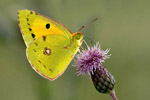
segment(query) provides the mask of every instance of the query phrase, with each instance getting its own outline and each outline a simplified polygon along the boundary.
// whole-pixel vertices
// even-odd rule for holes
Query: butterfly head
[[[79,32],[76,32],[72,34],[73,40],[74,42],[75,40],[74,44],[75,42],[77,46],[79,46],[83,43],[81,41],[83,38],[83,33]]]
[[[83,39],[83,33],[79,32],[76,32],[72,34],[73,39],[78,40],[79,41]]]

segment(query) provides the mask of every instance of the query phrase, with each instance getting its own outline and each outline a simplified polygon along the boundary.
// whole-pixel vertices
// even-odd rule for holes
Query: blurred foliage
[[[76,68],[71,66],[73,63],[71,64],[63,75],[56,80],[52,82],[39,76],[30,66],[27,60],[25,52],[26,48],[19,29],[17,21],[17,9],[29,9],[48,16],[61,23],[68,27],[72,32],[76,32],[80,27],[96,17],[98,17],[100,20],[89,25],[82,31],[85,35],[85,37],[91,38],[94,43],[99,41],[103,49],[111,48],[112,57],[105,62],[104,65],[114,76],[116,80],[116,93],[119,100],[147,100],[149,95],[150,87],[150,79],[148,78],[150,75],[150,61],[149,63],[150,55],[150,44],[149,46],[150,40],[150,12],[149,14],[150,5],[149,7],[150,1],[148,0],[1,0],[0,3],[0,100],[110,100],[111,98],[107,95],[101,94],[97,92],[88,76],[86,77],[77,77],[75,73],[76,73]],[[91,40],[85,38],[89,45]]]

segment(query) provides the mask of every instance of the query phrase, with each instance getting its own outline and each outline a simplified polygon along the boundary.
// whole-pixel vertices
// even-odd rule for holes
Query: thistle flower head
[[[93,73],[93,70],[96,70],[98,68],[99,69],[103,61],[104,63],[105,59],[109,58],[111,55],[107,55],[107,53],[108,53],[110,49],[106,49],[105,51],[103,50],[101,50],[101,48],[99,44],[100,43],[95,43],[97,44],[92,47],[88,47],[88,48],[87,50],[83,50],[76,56],[77,60],[76,64],[78,72],[77,71],[78,75],[85,75],[87,72],[90,76],[90,73]]]
[[[106,54],[108,53],[110,49],[106,49],[105,51],[103,50],[101,50],[101,48],[98,42],[96,45],[92,47],[88,47],[88,49],[86,50],[82,50],[76,57],[77,59],[76,64],[78,72],[76,72],[80,75],[85,75],[87,72],[91,78],[96,89],[98,91],[101,93],[109,93],[113,99],[114,100],[118,100],[115,94],[114,89],[115,84],[115,80],[113,76],[107,69],[103,67],[102,62],[106,61],[104,60],[110,57],[111,56]]]

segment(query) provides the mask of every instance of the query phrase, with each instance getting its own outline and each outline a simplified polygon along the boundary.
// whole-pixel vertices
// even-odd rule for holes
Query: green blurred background
[[[150,95],[150,60],[150,5],[150,0],[0,0],[0,100],[111,100],[110,95],[101,94],[95,90],[92,82],[88,76],[84,77],[79,77],[75,74],[77,69],[71,65],[74,63],[71,63],[65,73],[60,77],[56,80],[52,82],[39,76],[30,66],[25,54],[26,47],[22,38],[20,31],[18,27],[17,18],[17,9],[29,9],[45,15],[50,17],[55,20],[65,25],[69,29],[73,32],[75,32],[83,25],[97,17],[101,19],[91,24],[81,31],[85,34],[85,36],[93,39],[93,43],[99,41],[103,49],[111,48],[110,54],[112,54],[111,58],[105,61],[104,65],[114,76],[116,80],[116,94],[119,100],[148,100],[148,96]],[[85,39],[90,45],[90,40]]]

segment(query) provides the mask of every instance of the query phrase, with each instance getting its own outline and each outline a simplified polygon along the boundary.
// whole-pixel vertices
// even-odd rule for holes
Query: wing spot
[[[50,67],[49,71],[53,72],[53,71]]]
[[[39,45],[37,43],[33,43],[37,46]]]
[[[46,65],[44,65],[44,68],[46,68]]]
[[[31,27],[30,29],[29,27],[29,31],[32,31]]]
[[[43,36],[43,41],[46,41],[46,36]]]
[[[28,21],[29,21],[28,17],[27,20]]]
[[[44,55],[48,55],[48,57],[51,53],[51,49],[50,49],[46,47],[45,46],[43,53]]]
[[[47,30],[48,29],[50,28],[50,24],[48,22],[46,25]]]
[[[64,46],[65,49],[68,50],[69,50],[69,47],[68,46]]]
[[[30,13],[31,14],[33,14],[32,10]]]
[[[40,62],[42,61],[38,60],[39,63],[42,63]]]
[[[32,33],[31,36],[32,34],[32,38],[35,38],[35,34]]]
[[[35,51],[37,50],[33,49],[34,52],[37,52]]]
[[[28,22],[27,24],[30,26],[30,24]]]

